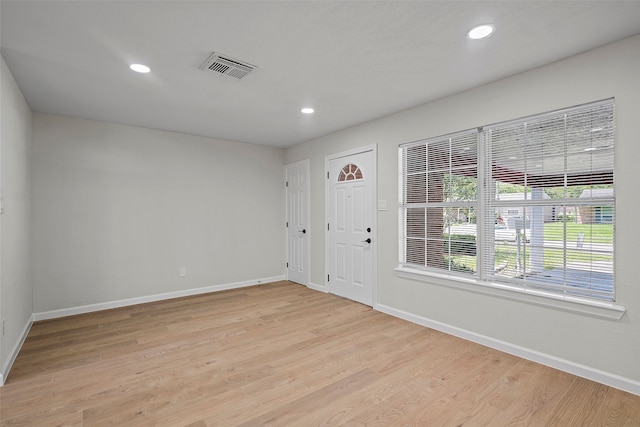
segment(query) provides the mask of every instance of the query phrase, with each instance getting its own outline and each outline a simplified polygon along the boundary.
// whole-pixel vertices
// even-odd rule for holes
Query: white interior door
[[[376,233],[375,228],[375,188],[376,182],[375,153],[373,149],[362,152],[328,159],[327,208],[327,291],[368,305],[373,305]]]
[[[310,233],[309,226],[309,184],[308,180],[309,170],[309,161],[303,161],[286,166],[286,204],[287,218],[286,222],[287,232],[287,279],[307,286],[309,282],[309,237]]]

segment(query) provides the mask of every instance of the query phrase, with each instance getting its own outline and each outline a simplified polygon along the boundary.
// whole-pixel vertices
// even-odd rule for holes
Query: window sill
[[[431,283],[442,286],[488,295],[534,304],[585,314],[597,317],[620,320],[626,311],[625,307],[611,302],[598,301],[572,296],[564,296],[538,290],[517,287],[504,284],[488,282],[482,282],[475,279],[468,279],[403,267],[397,267],[395,271],[399,277]]]

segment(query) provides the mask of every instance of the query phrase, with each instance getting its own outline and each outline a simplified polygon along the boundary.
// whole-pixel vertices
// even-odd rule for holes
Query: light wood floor
[[[265,285],[136,306],[35,323],[4,386],[0,390],[0,425],[37,425],[198,426],[329,425],[432,426],[524,425],[539,426],[625,426],[640,425],[640,397],[624,392],[379,313],[365,306],[284,281]]]

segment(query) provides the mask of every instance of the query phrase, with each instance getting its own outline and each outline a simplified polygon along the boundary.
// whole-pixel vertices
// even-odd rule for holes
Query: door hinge
[[[329,283],[330,279],[330,275],[327,275],[327,280]]]
[[[327,227],[328,232],[330,229],[330,225],[328,222]]]
[[[327,179],[329,179],[329,172],[327,172]]]
[[[286,265],[287,269],[289,267],[289,263],[287,261]]]
[[[288,222],[286,222],[286,226],[288,229]]]
[[[287,180],[286,182],[286,187],[288,187],[288,183],[289,184]]]

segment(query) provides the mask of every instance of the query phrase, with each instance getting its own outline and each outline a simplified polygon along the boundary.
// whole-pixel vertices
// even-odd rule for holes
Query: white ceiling
[[[2,54],[33,111],[93,119],[279,147],[286,147],[508,76],[640,33],[640,1],[351,1],[253,1],[0,1]],[[259,67],[241,80],[201,71],[199,67],[214,50]],[[479,41],[466,40],[465,31],[480,23],[494,23],[497,32],[489,38]],[[131,72],[127,66],[134,61],[151,66],[152,72],[146,75]],[[302,106],[313,106],[317,112],[309,117],[299,113]]]

